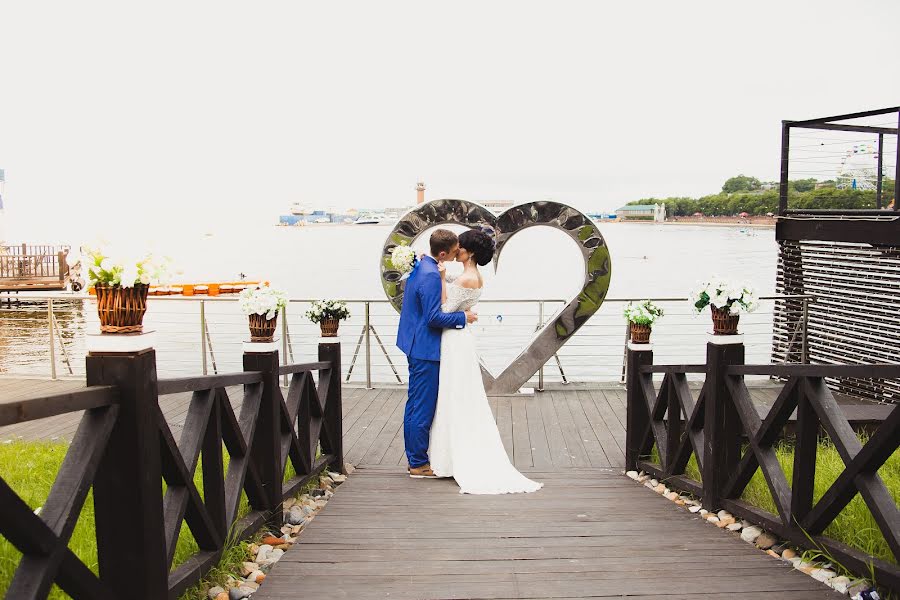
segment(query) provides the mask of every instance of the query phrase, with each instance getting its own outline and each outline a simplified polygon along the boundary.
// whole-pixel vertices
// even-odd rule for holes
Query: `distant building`
[[[660,222],[665,221],[665,204],[648,204],[646,205],[626,205],[616,210],[616,218],[624,221],[629,220],[642,220]]]
[[[421,182],[417,182],[416,188],[417,194],[417,204],[422,205],[425,201],[425,186],[424,182],[419,181]]]
[[[504,212],[516,204],[511,200],[497,200],[495,201],[488,201],[480,202],[480,204],[489,210],[496,215],[498,215]]]

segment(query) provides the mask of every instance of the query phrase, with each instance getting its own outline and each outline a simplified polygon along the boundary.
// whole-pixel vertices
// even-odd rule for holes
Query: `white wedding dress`
[[[429,454],[431,467],[438,477],[454,477],[460,488],[460,493],[477,494],[500,494],[538,491],[544,484],[529,480],[511,464],[503,444],[484,389],[474,336],[471,327],[460,329],[445,329],[442,335],[439,390],[435,417],[431,428]],[[441,308],[444,313],[471,309],[480,298],[482,290],[463,287],[452,283],[447,283],[447,299]]]

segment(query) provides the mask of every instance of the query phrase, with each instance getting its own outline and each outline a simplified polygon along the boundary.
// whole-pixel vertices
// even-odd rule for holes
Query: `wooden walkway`
[[[342,486],[295,546],[275,565],[254,600],[292,600],[300,597],[421,599],[434,598],[610,598],[738,600],[782,598],[809,600],[841,597],[822,584],[711,525],[611,469],[527,470],[529,476],[545,482],[545,488],[534,494],[502,496],[461,496],[453,480],[412,480],[398,467],[363,466]]]
[[[503,396],[489,398],[506,449],[515,465],[520,469],[529,468],[550,469],[576,467],[608,467],[624,465],[625,421],[625,389],[583,389],[552,391],[524,396]],[[352,396],[344,404],[344,444],[345,460],[355,465],[406,466],[402,426],[406,393],[406,389],[382,389]]]
[[[648,599],[765,599],[785,597],[798,600],[840,597],[822,584],[711,525],[621,475],[625,435],[625,397],[623,388],[572,385],[529,396],[503,396],[490,399],[506,449],[516,466],[546,486],[536,494],[501,496],[461,496],[453,480],[412,480],[405,476],[402,428],[405,388],[365,389],[346,387],[343,396],[345,458],[359,467],[300,538],[300,542],[277,563],[254,599],[285,600],[301,597],[370,598],[567,598],[632,597]],[[0,439],[68,439],[81,417],[76,413],[0,429]],[[0,402],[83,387],[79,381],[12,380],[0,378]],[[190,400],[189,393],[161,397],[162,408],[177,438]],[[751,389],[761,411],[775,398],[771,388]],[[236,406],[242,396],[238,387],[228,394]]]

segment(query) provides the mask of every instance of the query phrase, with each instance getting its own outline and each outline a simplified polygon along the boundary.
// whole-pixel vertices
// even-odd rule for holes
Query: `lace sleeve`
[[[441,306],[442,313],[450,313],[459,311],[461,305],[466,299],[465,288],[454,285],[448,285],[447,290],[447,299]]]
[[[468,310],[475,304],[480,296],[481,290],[477,289],[467,288],[456,285],[449,285],[447,289],[447,301],[441,305],[442,312],[447,313]]]

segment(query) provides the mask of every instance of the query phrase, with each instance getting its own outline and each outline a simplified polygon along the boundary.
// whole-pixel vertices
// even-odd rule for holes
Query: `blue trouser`
[[[409,374],[408,399],[405,407],[404,426],[404,435],[406,452],[409,466],[413,468],[423,466],[429,462],[428,451],[431,426],[435,415],[437,401],[440,365],[439,361],[431,361],[408,358]]]

